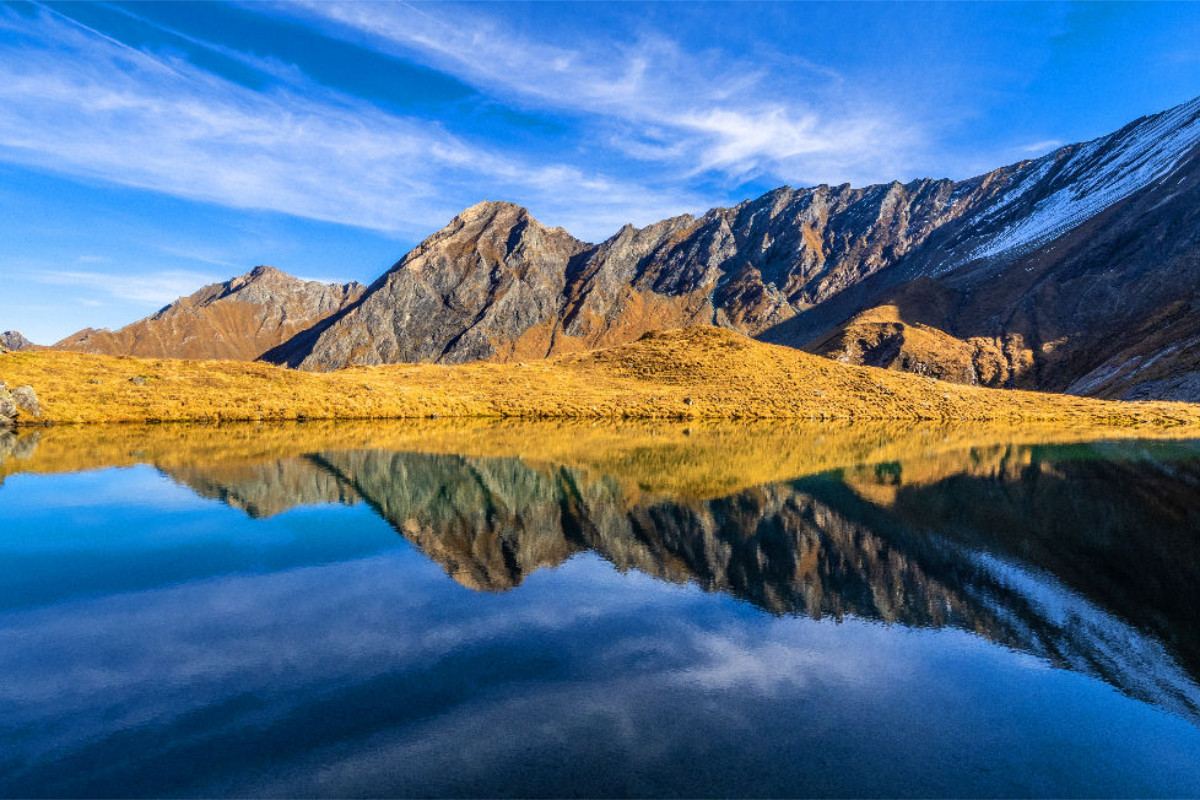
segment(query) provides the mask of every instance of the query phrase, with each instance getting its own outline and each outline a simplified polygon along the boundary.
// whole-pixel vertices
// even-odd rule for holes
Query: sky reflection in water
[[[1200,544],[1200,449],[1188,443],[981,445],[819,471],[718,493],[648,486],[644,467],[712,457],[701,431],[694,446],[644,449],[622,469],[531,456],[339,447],[301,435],[294,449],[267,457],[188,454],[127,459],[104,456],[53,474],[18,474],[53,469],[53,430],[19,459],[9,454],[0,493],[0,793],[7,796],[266,795],[1194,795],[1200,792],[1195,585]]]

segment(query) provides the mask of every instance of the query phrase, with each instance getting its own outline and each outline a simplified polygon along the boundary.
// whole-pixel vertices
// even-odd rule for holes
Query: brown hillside
[[[78,332],[55,344],[54,349],[110,355],[156,358],[221,359],[250,360],[356,301],[365,289],[361,284],[326,284],[298,279],[271,267],[260,266],[248,273],[223,283],[209,285],[189,296],[178,300],[152,315],[115,331],[87,329]]]

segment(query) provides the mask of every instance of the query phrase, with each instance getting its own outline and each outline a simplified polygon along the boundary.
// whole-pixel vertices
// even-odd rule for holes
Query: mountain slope
[[[339,285],[300,280],[271,267],[259,266],[250,272],[222,283],[209,285],[189,296],[178,300],[152,315],[116,331],[84,329],[55,344],[53,348],[108,355],[127,355],[145,358],[176,358],[253,360],[266,351],[350,304],[360,297],[364,288],[358,283]]]
[[[1198,230],[1192,219],[1200,128],[1200,99],[1134,122],[1112,134],[962,181],[922,180],[865,187],[781,188],[735,207],[714,209],[699,218],[680,216],[638,230],[628,225],[604,243],[592,246],[538,223],[522,208],[506,203],[482,203],[468,210],[413,251],[368,289],[360,302],[266,354],[266,360],[314,370],[405,361],[523,360],[628,342],[653,329],[707,324],[849,360],[992,386],[1067,389],[1134,343],[1113,328],[1143,328],[1168,307],[1159,289],[1169,285],[1187,309],[1200,291],[1200,270],[1193,269]],[[1142,396],[1160,396],[1141,382]]]
[[[845,186],[794,190],[786,187],[729,209],[715,209],[699,218],[684,215],[640,229],[627,226],[599,246],[580,242],[559,229],[545,228],[517,205],[497,202],[480,203],[459,215],[446,228],[430,237],[372,285],[357,306],[264,356],[267,360],[308,369],[333,369],[348,365],[422,361],[521,360],[629,342],[649,330],[712,323],[754,336],[886,266],[927,240],[939,227],[981,205],[1012,180],[992,178],[960,186],[948,181],[919,181],[855,189]]]
[[[823,334],[833,309],[821,309],[806,326],[774,339],[796,343],[810,333],[809,350],[861,363],[905,368],[901,359],[885,364],[875,352],[856,357],[841,343],[872,340],[871,320],[889,308],[905,329],[932,327],[970,352],[971,368],[963,382],[992,386],[1024,387],[1116,398],[1200,400],[1200,318],[1193,312],[1200,307],[1200,149],[1194,148],[1165,176],[1048,242],[1016,257],[974,260],[934,277],[891,286],[876,279],[856,288],[865,309]]]
[[[8,351],[17,351],[34,346],[31,342],[18,331],[4,331],[0,336],[0,347]]]

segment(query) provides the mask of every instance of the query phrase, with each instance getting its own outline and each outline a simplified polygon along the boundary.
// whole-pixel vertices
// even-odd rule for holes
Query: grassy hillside
[[[589,418],[722,418],[1034,421],[1157,427],[1200,425],[1200,406],[1174,403],[1111,403],[1080,398],[968,387],[886,370],[845,365],[785,347],[764,344],[723,329],[695,328],[651,334],[629,345],[529,363],[360,367],[322,374],[294,371],[258,363],[136,359],[49,351],[8,353],[0,357],[0,382],[33,385],[42,401],[44,419],[54,423],[314,419],[364,419],[466,416]]]

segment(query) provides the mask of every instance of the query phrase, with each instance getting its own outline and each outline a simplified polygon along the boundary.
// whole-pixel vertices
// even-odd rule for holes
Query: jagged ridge
[[[1120,221],[1129,205],[1143,204],[1136,226],[1160,250],[1166,237],[1174,250],[1194,248],[1197,226],[1178,223],[1172,214],[1197,205],[1190,193],[1200,138],[1199,100],[1136,121],[1115,133],[960,182],[930,179],[865,187],[780,188],[757,199],[695,217],[680,216],[640,229],[627,226],[602,244],[586,245],[563,231],[542,226],[518,205],[491,202],[474,205],[404,258],[370,288],[359,303],[265,355],[268,360],[313,370],[405,361],[521,360],[627,342],[653,329],[713,323],[776,343],[804,346],[851,361],[919,371],[968,383],[1061,390],[1117,352],[1096,352],[1096,345],[1112,340],[1106,327],[1134,325],[1155,311],[1153,291],[1122,306],[1119,297],[1105,298],[1103,314],[1080,315],[1080,305],[1057,302],[1080,271],[1078,265],[1046,266],[1046,259],[1086,261],[1088,273],[1127,269],[1116,277],[1140,293],[1145,284],[1161,282],[1161,263],[1129,270],[1123,257],[1133,225],[1127,224],[1100,249],[1075,234],[1106,214]],[[862,311],[891,303],[895,330],[862,332],[863,319],[838,335],[836,325]],[[1200,271],[1191,266],[1169,283],[1174,291],[1200,295]],[[867,322],[885,313],[868,310]]]

